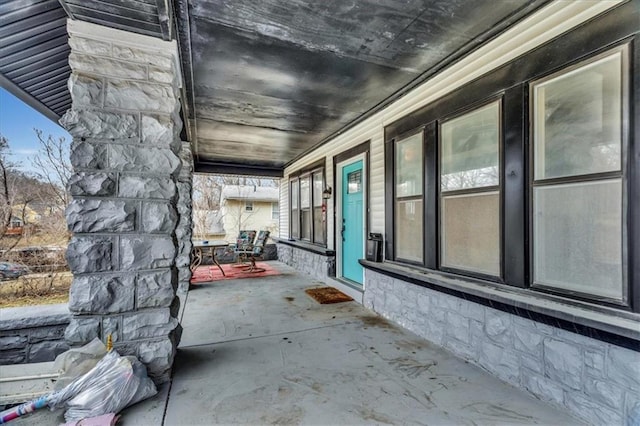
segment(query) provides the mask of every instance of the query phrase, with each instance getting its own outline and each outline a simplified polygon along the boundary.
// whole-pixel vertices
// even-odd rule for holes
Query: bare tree
[[[12,214],[12,197],[10,193],[10,186],[9,177],[14,166],[11,162],[8,161],[7,156],[9,149],[8,139],[0,134],[0,149],[1,195],[0,193],[1,211],[0,235],[4,236],[5,233],[10,223]]]
[[[223,219],[217,214],[221,211],[222,195],[222,190],[225,186],[234,185],[249,187],[278,187],[278,181],[274,179],[268,179],[255,177],[224,175],[195,175],[193,182],[193,209],[194,235],[203,238],[214,225],[213,221]],[[239,203],[239,205],[226,209],[227,220],[232,217],[233,229],[225,231],[239,231],[253,213],[245,211],[243,203]]]
[[[40,147],[38,153],[31,161],[35,170],[34,174],[39,180],[47,185],[48,189],[46,196],[39,200],[43,214],[39,224],[43,241],[51,243],[59,243],[70,238],[65,219],[64,212],[70,200],[69,188],[69,181],[73,170],[70,161],[70,155],[69,144],[64,137],[54,138],[51,134],[45,137],[42,131],[34,128]]]
[[[35,174],[38,179],[48,184],[51,190],[51,194],[55,195],[56,199],[56,203],[64,208],[68,205],[69,201],[68,185],[72,170],[70,159],[69,145],[63,136],[56,139],[50,134],[45,138],[42,131],[38,129],[34,129],[40,145],[39,153],[32,159],[32,164],[35,169]]]
[[[45,137],[42,131],[34,129],[40,145],[39,153],[30,161],[36,171],[29,175],[19,170],[17,165],[9,160],[9,140],[0,134],[0,244],[6,253],[20,243],[22,238],[37,225],[39,244],[46,243],[61,242],[68,237],[64,215],[64,211],[69,200],[67,187],[71,172],[69,148],[64,138]],[[16,235],[7,232],[14,217],[20,219],[23,226],[21,232]],[[37,216],[37,223],[29,223],[28,217]]]
[[[0,135],[0,224],[0,246],[4,251],[5,254],[16,246],[20,241],[23,235],[22,232],[16,235],[9,235],[8,231],[14,217],[18,217],[25,225],[26,221],[26,212],[32,202],[42,196],[42,188],[35,179],[28,176],[17,169],[17,165],[8,159],[10,153],[9,148],[9,142],[7,138]]]

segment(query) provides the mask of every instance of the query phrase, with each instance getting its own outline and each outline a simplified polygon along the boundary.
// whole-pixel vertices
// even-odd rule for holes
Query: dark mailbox
[[[383,239],[382,234],[378,233],[370,233],[367,241],[366,260],[377,262],[382,262],[382,251]]]

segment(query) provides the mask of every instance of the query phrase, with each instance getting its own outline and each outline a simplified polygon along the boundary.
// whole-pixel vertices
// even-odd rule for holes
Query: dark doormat
[[[328,304],[346,302],[354,300],[347,295],[332,287],[321,287],[319,288],[314,288],[306,289],[305,292],[319,303],[322,304]]]

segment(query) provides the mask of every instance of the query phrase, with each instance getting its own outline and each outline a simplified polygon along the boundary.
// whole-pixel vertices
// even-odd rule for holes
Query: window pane
[[[418,195],[422,194],[422,184],[423,180],[422,165],[422,133],[420,133],[397,142],[396,147],[396,157],[395,161],[396,171],[395,181],[396,185],[396,196],[399,197]]]
[[[622,50],[611,55],[542,83],[533,85],[535,166],[535,178],[540,179],[587,174],[620,170],[621,160]]]
[[[306,208],[310,207],[310,176],[300,179],[300,203],[302,208]]]
[[[442,197],[442,241],[441,248],[442,266],[472,271],[496,276],[500,276],[500,237],[499,192],[489,192],[485,193]]]
[[[311,212],[309,208],[306,209],[302,208],[301,211],[301,233],[300,238],[310,240],[311,238]]]
[[[298,207],[298,197],[299,193],[298,188],[298,181],[296,180],[291,182],[291,203],[292,209],[297,209]]]
[[[622,213],[621,205],[622,183],[621,178],[603,181],[566,184],[540,187],[534,188],[534,282],[562,289],[575,291],[621,300],[623,295],[622,258]]]
[[[322,212],[322,206],[318,206],[313,208],[314,220],[314,243],[325,244],[325,225],[324,216]]]
[[[322,205],[324,201],[322,197],[324,186],[323,172],[317,172],[313,174],[313,232],[313,242],[323,244],[325,241],[325,223],[322,211]]]
[[[291,236],[297,238],[299,238],[299,210],[297,209],[292,209],[291,212]]]
[[[313,206],[321,206],[323,202],[322,194],[324,187],[323,175],[321,172],[313,174]]]
[[[422,200],[413,200],[409,201],[400,201],[396,202],[396,226],[395,224],[396,257],[403,259],[416,261],[422,263],[423,259],[423,207]]]
[[[499,185],[499,143],[500,133],[499,129],[500,103],[496,102],[444,123],[441,127],[441,187],[442,191],[491,186]]]
[[[348,183],[347,188],[347,193],[350,194],[354,193],[358,193],[362,191],[362,170],[358,170],[347,174],[347,180]]]
[[[271,204],[272,210],[272,220],[278,220],[279,218],[279,203],[273,203]]]
[[[299,211],[298,206],[299,188],[299,184],[298,179],[291,181],[291,191],[290,195],[291,205],[291,217],[290,219],[291,237],[299,238]]]

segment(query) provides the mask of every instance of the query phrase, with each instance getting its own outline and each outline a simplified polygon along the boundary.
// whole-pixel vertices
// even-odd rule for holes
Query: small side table
[[[225,272],[217,260],[216,255],[216,249],[229,246],[229,242],[222,240],[215,240],[211,241],[198,241],[193,243],[192,259],[190,267],[192,273],[202,263],[204,255],[211,257],[213,264],[219,268],[224,277],[226,276]]]

